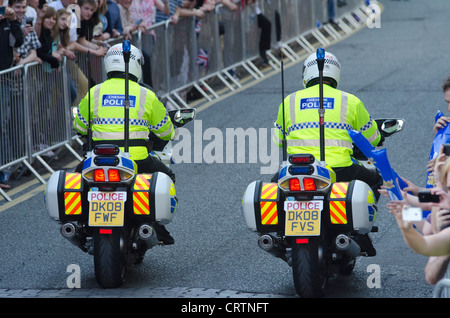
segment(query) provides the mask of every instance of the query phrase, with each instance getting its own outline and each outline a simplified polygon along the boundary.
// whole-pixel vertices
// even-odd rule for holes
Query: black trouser
[[[138,169],[138,173],[152,173],[160,171],[168,175],[172,180],[175,184],[175,175],[171,169],[167,166],[160,160],[150,155],[145,159],[141,160],[137,160],[135,161],[137,165]],[[79,163],[75,170],[75,172],[81,173],[84,161],[80,162],[82,163]]]
[[[172,180],[175,184],[175,175],[171,169],[167,166],[160,160],[157,158],[150,155],[145,159],[143,160],[137,160],[135,161],[138,167],[138,172],[141,173],[145,173],[162,172],[168,175]]]
[[[259,46],[260,55],[264,60],[265,63],[267,60],[266,51],[270,49],[271,47],[271,23],[269,19],[262,14],[258,14],[257,19],[258,27],[261,28]]]
[[[371,170],[363,166],[356,164],[352,164],[351,166],[345,167],[334,167],[332,168],[336,175],[336,179],[338,182],[342,182],[356,180],[360,180],[366,183],[371,187],[373,191],[377,201],[378,201],[380,194],[378,191],[383,184],[383,180],[380,174],[375,170]]]

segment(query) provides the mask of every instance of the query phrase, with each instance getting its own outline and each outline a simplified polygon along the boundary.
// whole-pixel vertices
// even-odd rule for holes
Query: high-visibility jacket
[[[376,123],[371,117],[360,100],[356,96],[333,88],[324,84],[324,105],[325,113],[324,117],[325,161],[330,167],[346,167],[351,165],[352,145],[352,140],[347,131],[356,130],[361,132],[373,146],[377,146],[381,138]],[[310,153],[314,155],[316,160],[320,160],[320,147],[319,108],[320,104],[319,97],[319,84],[306,89],[298,91],[286,97],[284,101],[285,107],[285,132],[287,143],[287,150],[288,154],[301,153]],[[275,143],[282,147],[283,128],[282,105],[280,105],[273,138]]]
[[[130,157],[134,160],[142,160],[148,157],[148,150],[145,146],[145,140],[151,131],[164,140],[171,140],[175,135],[174,128],[164,106],[157,98],[153,92],[130,80],[129,83],[129,99],[130,103],[129,114],[129,151]],[[124,134],[125,128],[124,124],[125,110],[124,104],[125,98],[125,80],[120,78],[113,78],[91,88],[90,93],[90,116],[93,141],[105,141],[110,140],[119,141],[124,140]],[[74,121],[74,126],[76,130],[82,134],[87,134],[88,122],[88,99],[89,93],[81,101],[78,108],[78,113]]]

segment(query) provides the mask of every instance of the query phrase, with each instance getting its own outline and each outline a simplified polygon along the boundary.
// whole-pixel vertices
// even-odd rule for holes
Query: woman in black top
[[[42,24],[41,33],[39,39],[41,43],[42,47],[37,49],[37,53],[38,57],[44,61],[49,63],[52,68],[59,68],[60,63],[61,59],[61,55],[57,53],[53,55],[52,53],[57,51],[58,48],[53,48],[54,38],[54,27],[56,23],[56,11],[53,7],[48,7],[44,16],[42,19]]]

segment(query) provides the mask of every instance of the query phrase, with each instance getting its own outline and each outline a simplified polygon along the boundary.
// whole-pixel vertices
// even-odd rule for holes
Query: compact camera
[[[402,212],[402,219],[405,221],[411,221],[409,222],[416,221],[421,221],[423,218],[423,214],[422,209],[415,207],[403,207]]]
[[[438,203],[440,202],[440,198],[438,195],[432,194],[431,193],[429,190],[422,190],[418,192],[418,196],[419,202],[427,202]]]

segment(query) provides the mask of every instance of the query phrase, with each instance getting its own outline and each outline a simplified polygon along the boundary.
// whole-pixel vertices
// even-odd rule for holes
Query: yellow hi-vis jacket
[[[360,100],[356,96],[333,88],[324,84],[324,106],[325,112],[324,119],[325,127],[324,131],[325,145],[325,162],[332,167],[346,167],[351,165],[352,145],[352,140],[347,131],[356,130],[361,132],[373,146],[377,146],[381,138],[376,123],[371,117]],[[287,143],[287,150],[288,154],[301,153],[309,153],[314,155],[316,160],[320,160],[320,147],[319,108],[319,84],[306,89],[298,91],[286,97],[284,101],[285,105],[285,131]],[[283,128],[282,105],[280,105],[273,138],[275,143],[282,147]]]
[[[129,114],[129,138],[130,142],[129,153],[132,160],[142,160],[148,157],[148,151],[144,144],[138,143],[138,146],[133,146],[133,141],[144,141],[148,136],[150,131],[154,132],[158,137],[164,140],[171,140],[175,135],[174,128],[164,106],[157,98],[153,92],[130,80],[129,83],[129,99],[130,103]],[[124,104],[125,98],[125,80],[120,78],[113,78],[91,88],[90,95],[90,116],[93,141],[124,140],[124,134],[125,128],[124,124],[125,110]],[[74,126],[76,130],[82,134],[86,135],[88,126],[88,99],[89,93],[80,102],[77,115],[74,121]]]

